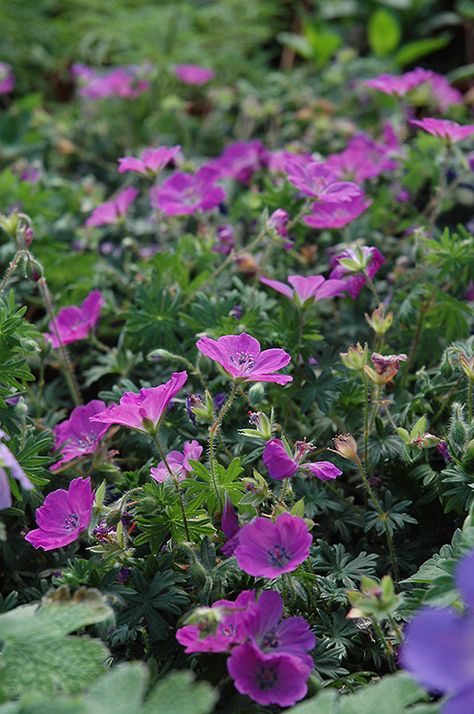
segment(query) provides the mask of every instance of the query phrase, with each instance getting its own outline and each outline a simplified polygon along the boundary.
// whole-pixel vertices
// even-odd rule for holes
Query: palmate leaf
[[[314,572],[327,576],[330,579],[342,584],[347,587],[354,587],[364,575],[369,576],[375,574],[375,567],[378,556],[374,554],[368,554],[364,551],[360,552],[356,557],[347,552],[342,544],[329,545],[326,541],[318,538],[317,545],[317,556],[313,561]]]
[[[146,287],[141,287],[136,291],[135,301],[128,314],[126,326],[127,344],[135,351],[140,350],[148,352],[158,347],[167,349],[171,351],[177,351],[179,344],[177,329],[180,322],[178,318],[179,299],[157,281],[153,281]]]
[[[54,701],[48,700],[36,701],[29,703],[13,703],[0,706],[0,714],[209,714],[212,710],[218,695],[206,682],[194,683],[191,672],[173,672],[157,684],[146,697],[148,674],[146,667],[139,663],[128,663],[117,667],[99,679],[84,696],[75,698],[57,697]]]
[[[60,590],[44,599],[40,608],[35,604],[18,607],[0,616],[0,640],[3,644],[2,663],[0,670],[0,687],[11,697],[33,693],[53,694],[59,692],[75,693],[83,689],[104,672],[104,663],[109,653],[106,647],[99,641],[84,637],[67,637],[69,633],[89,625],[113,618],[113,613],[96,590],[78,590],[73,598],[69,598],[67,590]]]
[[[335,376],[330,369],[324,369],[318,377],[309,366],[305,366],[304,372],[306,381],[303,389],[295,395],[295,400],[302,400],[301,408],[304,413],[315,403],[321,411],[326,412],[330,406],[336,399],[338,395],[343,378]]]
[[[188,492],[200,495],[207,503],[208,510],[211,515],[217,511],[222,509],[225,502],[226,494],[231,499],[232,503],[237,504],[240,500],[245,491],[245,485],[238,479],[243,470],[240,464],[240,458],[234,458],[226,469],[222,464],[216,464],[215,469],[215,482],[210,471],[205,465],[191,459],[190,462],[195,474],[198,478],[189,479],[183,484]]]

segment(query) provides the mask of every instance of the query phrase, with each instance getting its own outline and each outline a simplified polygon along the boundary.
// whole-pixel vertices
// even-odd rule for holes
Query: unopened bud
[[[381,336],[385,334],[391,326],[393,321],[393,314],[391,311],[385,315],[385,308],[382,303],[371,313],[373,314],[369,316],[366,312],[365,316],[366,320],[377,336]]]
[[[359,342],[357,345],[348,347],[348,351],[345,353],[340,353],[341,360],[345,366],[349,369],[357,371],[363,371],[367,362],[368,354],[368,346],[366,342],[363,348]]]
[[[346,459],[353,461],[358,461],[357,448],[357,444],[355,440],[351,434],[343,434],[336,436],[333,440],[334,446],[334,450],[341,456]]]

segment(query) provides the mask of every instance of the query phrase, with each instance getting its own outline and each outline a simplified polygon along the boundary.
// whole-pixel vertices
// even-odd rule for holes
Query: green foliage
[[[368,28],[368,37],[370,46],[374,53],[379,56],[384,56],[392,53],[397,47],[401,38],[401,27],[395,15],[386,8],[380,7],[370,17]]]

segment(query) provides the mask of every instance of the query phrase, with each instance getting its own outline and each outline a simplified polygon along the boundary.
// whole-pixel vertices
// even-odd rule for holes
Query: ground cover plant
[[[474,709],[473,640],[474,578],[474,238],[474,135],[472,69],[459,48],[459,28],[471,28],[467,4],[450,13],[435,3],[360,3],[340,10],[286,2],[279,8],[231,2],[159,4],[121,0],[113,13],[92,1],[85,5],[53,3],[47,13],[35,3],[0,11],[9,33],[0,59],[0,714],[180,713],[411,714],[465,714]],[[158,50],[149,32],[156,25],[164,42]]]

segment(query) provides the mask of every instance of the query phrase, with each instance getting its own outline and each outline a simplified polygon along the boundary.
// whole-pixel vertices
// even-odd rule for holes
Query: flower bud
[[[249,403],[253,406],[260,404],[264,400],[265,396],[265,389],[263,384],[259,382],[256,382],[249,388],[248,393]]]
[[[272,438],[273,426],[273,410],[269,419],[263,412],[255,412],[249,411],[249,423],[255,428],[251,429],[245,429],[239,430],[239,433],[250,438],[257,438],[266,441]]]
[[[358,461],[357,448],[357,444],[355,440],[351,434],[343,434],[336,436],[333,440],[334,446],[334,450],[341,456],[346,459],[353,461]]]
[[[385,308],[382,303],[373,311],[370,317],[366,312],[365,316],[366,320],[377,336],[381,336],[385,334],[391,326],[393,321],[393,313],[390,312],[385,315]]]
[[[188,416],[194,425],[196,423],[196,419],[206,422],[212,422],[214,410],[213,400],[208,390],[205,391],[204,400],[200,394],[191,394],[186,397],[186,409]]]
[[[347,353],[340,353],[340,357],[344,365],[349,369],[357,371],[363,371],[367,362],[368,354],[368,346],[366,342],[363,348],[359,342],[356,346],[349,346]]]
[[[474,355],[469,357],[462,352],[459,356],[459,361],[462,369],[470,381],[474,381]]]

